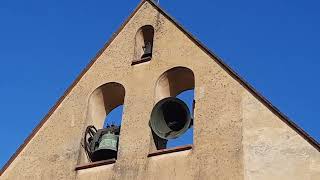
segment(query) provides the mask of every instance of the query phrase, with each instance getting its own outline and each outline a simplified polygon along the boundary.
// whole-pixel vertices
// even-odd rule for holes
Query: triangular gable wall
[[[296,132],[302,136],[306,140],[314,147],[320,152],[320,144],[311,137],[290,120],[277,109],[268,101],[262,96],[258,93],[247,83],[239,76],[233,71],[218,57],[198,41],[183,28],[177,23],[167,14],[159,7],[151,1],[147,0],[143,0],[134,12],[111,39],[99,52],[93,60],[89,64],[68,89],[55,105],[31,134],[25,141],[2,169],[0,174],[3,174],[5,171],[14,161],[24,149],[27,145],[37,134],[41,130],[43,126],[55,111],[60,109],[58,108],[63,105],[63,103],[69,95],[77,85],[83,78],[84,76],[89,70],[97,61],[97,60],[103,56],[107,56],[105,52],[109,46],[114,40],[121,32],[122,30],[132,18],[140,9],[143,5],[147,2],[158,11],[160,12],[162,16],[166,18],[174,24],[176,28],[180,30],[198,47],[210,57],[223,69],[234,79],[239,83],[255,97],[266,107]],[[38,141],[44,140],[52,137],[43,137]],[[32,157],[23,157],[25,158],[29,158],[32,163]],[[194,59],[195,63],[198,60]],[[71,154],[66,154],[67,157]],[[29,166],[32,168],[32,165]],[[56,132],[52,132],[53,134]]]

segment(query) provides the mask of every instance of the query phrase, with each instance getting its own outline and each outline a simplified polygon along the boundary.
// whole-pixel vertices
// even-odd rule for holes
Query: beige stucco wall
[[[279,171],[279,165],[284,163],[279,158],[286,160],[287,154],[290,159],[292,168],[299,169],[300,165],[310,165],[308,170],[301,171],[301,178],[306,173],[310,173],[311,169],[319,169],[319,159],[319,152],[314,149],[298,135],[280,123],[272,113],[266,109],[250,94],[234,79],[174,25],[154,9],[149,3],[145,3],[83,77],[39,131],[0,178],[1,180],[10,179],[90,179],[94,180],[103,179],[139,180],[146,179],[240,179],[266,179],[272,177],[272,173],[268,173],[261,168],[257,174],[256,163],[264,168],[269,167],[268,172]],[[187,151],[147,158],[152,142],[151,133],[148,124],[151,111],[155,102],[155,83],[163,72],[177,66],[183,66],[192,70],[195,76],[195,97],[196,103],[194,119],[194,148]],[[85,128],[88,123],[85,119],[88,107],[88,100],[91,94],[95,89],[108,82],[118,82],[124,86],[126,91],[117,163],[113,164],[79,171],[74,171],[75,166],[79,163],[81,149],[80,142]],[[134,38],[138,29],[145,24],[152,24],[155,28],[154,52],[151,62],[130,66],[134,56]],[[255,143],[268,144],[279,150],[285,144],[284,150],[291,145],[292,151],[277,153],[273,151],[267,155],[277,155],[278,159],[272,161],[279,163],[273,166],[263,154],[256,154],[257,147],[252,147]],[[283,128],[274,130],[281,136],[277,136],[271,131],[258,131],[260,125],[252,122],[261,120],[263,124]],[[296,172],[285,166],[288,177],[292,177]],[[287,131],[290,141],[284,144],[287,136],[283,136],[282,129]],[[273,177],[285,179],[293,179],[284,177],[275,173]],[[314,170],[310,176],[320,177]],[[258,159],[267,161],[257,163]],[[271,124],[267,119],[274,119]],[[293,152],[300,154],[297,158]],[[261,116],[262,111],[267,115]],[[301,143],[306,148],[301,148]],[[308,154],[308,159],[303,155]]]
[[[242,103],[243,109],[243,138],[244,160],[244,165],[245,179],[250,180],[270,180],[268,179],[281,180],[287,179],[294,180],[316,180],[320,179],[320,152],[317,150],[276,116],[261,103],[250,94],[248,92],[244,91]]]

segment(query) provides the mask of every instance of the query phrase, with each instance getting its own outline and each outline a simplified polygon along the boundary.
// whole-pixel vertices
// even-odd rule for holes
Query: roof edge
[[[25,139],[23,143],[17,150],[10,158],[0,171],[0,177],[31,140],[45,123],[59,106],[63,101],[69,94],[75,86],[101,55],[108,46],[112,43],[115,38],[136,13],[145,2],[148,2],[166,17],[174,24],[190,39],[207,54],[211,57],[224,69],[234,78],[265,105],[284,122],[288,125],[300,135],[308,142],[320,152],[320,144],[313,138],[285,115],[274,106],[263,96],[250,85],[241,77],[226,64],[224,63],[222,59],[210,50],[192,35],[176,21],[157,4],[151,0],[142,0],[136,8],[126,20],[107,42],[98,52],[95,56],[82,71],[79,75],[67,89],[64,93],[49,111],[46,115],[34,129],[29,136]]]

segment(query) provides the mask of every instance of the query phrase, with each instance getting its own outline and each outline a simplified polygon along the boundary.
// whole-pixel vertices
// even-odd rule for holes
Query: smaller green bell
[[[112,125],[113,126],[108,126],[107,128],[98,130],[93,139],[94,139],[91,143],[91,147],[93,147],[93,152],[91,158],[93,162],[97,161],[110,159],[117,158],[118,143],[119,137],[120,127]]]

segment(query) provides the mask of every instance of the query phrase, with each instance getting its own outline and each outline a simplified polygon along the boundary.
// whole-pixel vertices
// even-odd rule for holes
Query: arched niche
[[[155,92],[155,101],[157,102],[167,97],[174,97],[181,93],[181,92],[194,89],[195,85],[194,75],[193,71],[188,68],[184,67],[175,67],[173,68],[168,70],[162,74],[159,78],[156,83]]]
[[[184,67],[174,67],[164,72],[158,79],[155,86],[155,105],[160,101],[166,98],[171,97],[175,97],[183,101],[188,107],[192,120],[190,127],[182,134],[178,137],[174,139],[170,139],[166,140],[159,138],[153,131],[152,134],[153,142],[154,142],[151,146],[151,151],[155,150],[168,149],[173,148],[178,146],[193,145],[193,123],[194,111],[193,113],[194,107],[194,96],[195,80],[193,71],[188,68]],[[157,126],[161,128],[161,125]]]
[[[146,58],[150,58],[152,57],[153,45],[154,34],[154,30],[153,26],[150,25],[146,25],[142,27],[137,31],[135,38],[134,60],[138,60]]]
[[[125,88],[120,84],[115,82],[111,82],[103,85],[94,90],[89,99],[87,118],[87,121],[89,125],[94,125],[97,129],[102,128],[105,122],[104,122],[107,116],[111,111],[119,106],[124,104],[125,92]]]

